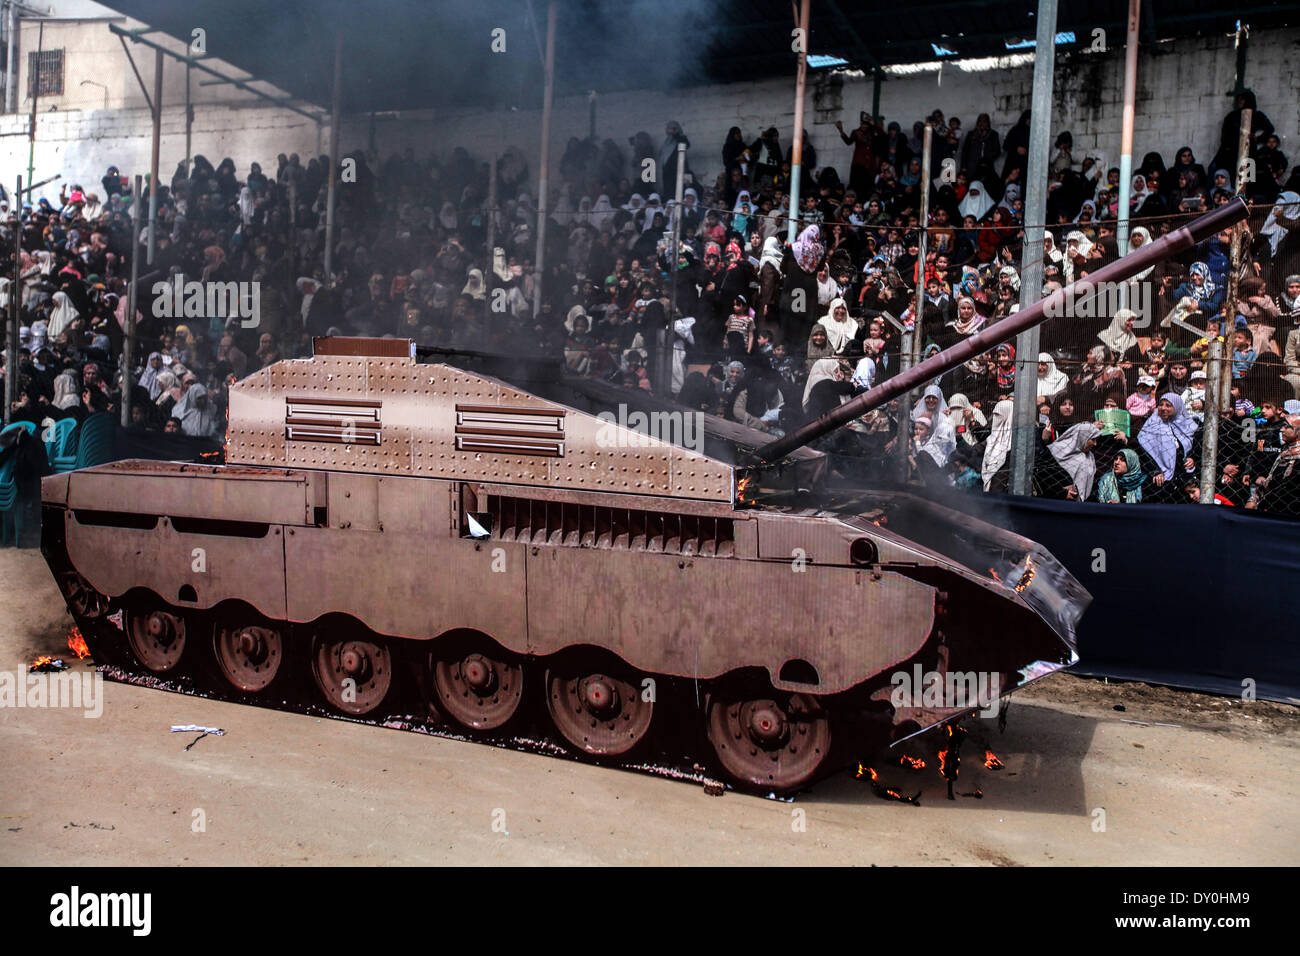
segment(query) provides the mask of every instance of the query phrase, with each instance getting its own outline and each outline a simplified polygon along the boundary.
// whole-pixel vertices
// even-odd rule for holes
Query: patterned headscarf
[[[1200,275],[1204,280],[1200,288],[1191,283],[1192,297],[1199,302],[1204,298],[1212,297],[1217,287],[1212,280],[1211,272],[1207,264],[1203,262],[1193,262],[1189,269],[1191,275]]]
[[[818,226],[814,224],[807,227],[801,232],[792,247],[797,265],[805,272],[811,274],[815,273],[825,252],[825,248],[820,239],[820,231]]]

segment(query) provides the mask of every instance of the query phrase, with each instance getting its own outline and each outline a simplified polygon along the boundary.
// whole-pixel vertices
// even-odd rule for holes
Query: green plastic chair
[[[115,418],[110,412],[100,412],[87,417],[80,425],[74,468],[79,469],[113,461]]]
[[[75,465],[75,457],[77,422],[74,418],[65,418],[54,422],[49,430],[46,442],[47,456],[51,466],[56,473],[70,471]]]

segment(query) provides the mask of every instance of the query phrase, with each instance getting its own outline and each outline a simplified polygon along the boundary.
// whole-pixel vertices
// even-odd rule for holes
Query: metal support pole
[[[549,148],[554,88],[554,61],[557,8],[556,0],[552,0],[548,5],[546,47],[544,66],[544,87],[537,223],[537,235],[534,271],[535,283],[533,305],[533,317],[540,313],[544,277],[546,224],[549,201]]]
[[[933,126],[927,119],[923,133],[923,146],[921,188],[920,230],[915,293],[912,308],[913,313],[912,330],[904,332],[902,353],[900,357],[900,372],[920,363],[923,336],[922,323],[925,297],[925,265],[928,247],[929,188],[931,165]],[[900,480],[905,482],[909,476],[909,460],[912,425],[909,411],[916,399],[915,390],[904,401],[903,414],[899,416],[898,433]]]
[[[1223,413],[1231,407],[1230,391],[1232,376],[1232,349],[1230,344],[1235,322],[1239,278],[1243,252],[1241,238],[1244,226],[1239,223],[1233,227],[1230,250],[1231,261],[1224,304],[1220,320],[1220,337],[1210,340],[1207,358],[1207,386],[1205,395],[1199,479],[1201,504],[1213,504],[1217,480],[1218,439]],[[1240,116],[1237,176],[1237,193],[1241,193],[1246,188],[1242,168],[1250,152],[1253,109],[1242,109]]]
[[[878,124],[881,119],[880,104],[883,74],[881,70],[877,68],[873,73],[873,85],[872,114],[874,122]]]
[[[32,90],[32,104],[30,118],[29,141],[29,156],[27,182],[34,183],[34,149],[37,126],[37,105],[40,89],[40,76],[39,67],[43,45],[43,33],[44,21],[42,20],[39,26],[35,76],[31,76]]]
[[[330,165],[327,186],[327,203],[324,260],[324,281],[327,287],[331,284],[332,276],[336,197],[339,160],[341,116],[341,86],[343,37],[341,32],[336,34],[331,115],[330,156]]]
[[[1039,0],[1031,106],[1031,122],[1027,171],[1027,194],[1024,208],[1025,238],[1022,255],[1020,306],[1022,311],[1039,300],[1042,294],[1044,228],[1040,224],[1045,222],[1055,53],[1054,40],[1057,23],[1057,0]],[[1036,412],[1036,374],[1024,375],[1025,370],[1035,370],[1039,348],[1039,329],[1035,326],[1023,330],[1016,339],[1017,375],[1013,398],[1014,402],[1011,460],[1011,494],[1031,495],[1035,448]]]
[[[162,82],[164,59],[163,50],[155,50],[155,64],[150,175],[149,222],[149,233],[147,261],[150,266],[154,265],[156,246],[159,185],[159,171],[162,101]]]
[[[799,226],[799,209],[803,143],[804,105],[806,90],[807,55],[810,15],[810,0],[801,0],[799,16],[800,39],[798,43],[793,142],[791,158],[790,213],[786,240],[792,244],[797,238]]]
[[[141,225],[141,207],[142,177],[136,173],[134,180],[134,200],[132,204],[133,221],[131,251],[130,278],[121,363],[121,385],[122,389],[121,424],[124,428],[130,426],[132,397],[131,393],[135,331],[138,302],[139,250],[139,237]]]
[[[185,75],[186,75],[185,90],[186,97],[185,110],[185,148],[184,169],[187,176],[190,172],[192,129],[194,113],[191,96],[191,66],[187,61]]]
[[[19,376],[18,363],[21,294],[22,290],[21,267],[22,206],[23,177],[18,175],[13,210],[15,217],[15,230],[13,278],[11,283],[5,354],[5,386],[3,420],[6,425],[12,423],[13,403],[17,401]]]
[[[1235,64],[1233,101],[1235,108],[1236,98],[1245,88],[1245,76],[1247,57],[1247,51],[1249,32],[1245,25],[1239,21],[1235,35]]]
[[[674,328],[678,315],[678,259],[680,254],[682,217],[682,206],[684,191],[684,173],[686,162],[686,144],[678,141],[676,157],[675,198],[672,232],[672,242],[668,257],[670,280],[672,284],[669,322],[663,333],[663,343],[660,351],[659,392],[668,397],[672,394],[671,378]]]
[[[296,229],[296,217],[297,197],[296,184],[291,178],[288,185],[289,201],[289,248],[291,267],[291,275],[296,281],[297,267],[297,249],[298,237]]]
[[[1132,166],[1132,148],[1135,111],[1140,10],[1141,0],[1129,0],[1123,102],[1117,232],[1118,255],[1126,255],[1128,251]],[[1128,307],[1127,297],[1128,284],[1122,287],[1123,307]]]
[[[487,258],[484,271],[485,289],[485,320],[491,322],[493,280],[495,276],[495,244],[497,205],[497,187],[499,152],[493,151],[489,175],[487,204],[486,235]]]
[[[589,138],[594,140],[596,136],[597,100],[597,94],[595,90],[590,90],[588,94],[589,102]]]
[[[11,0],[8,4],[8,38],[6,68],[6,98],[5,109],[6,113],[12,113],[16,111],[16,85],[18,81],[18,73],[16,67],[16,40],[15,33],[17,25],[16,4]]]

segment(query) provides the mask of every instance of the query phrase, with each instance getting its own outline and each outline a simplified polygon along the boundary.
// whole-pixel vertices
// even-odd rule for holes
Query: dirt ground
[[[905,751],[929,762],[918,774],[878,764],[883,781],[908,796],[920,792],[919,806],[881,800],[850,771],[826,780],[791,803],[738,794],[708,796],[699,785],[477,744],[213,701],[105,682],[103,716],[91,720],[75,709],[0,708],[0,865],[552,864],[667,864],[1258,865],[1299,863],[1300,709],[1263,702],[1244,703],[1139,684],[1108,684],[1058,673],[1016,695],[1003,734],[993,721],[973,721],[953,802],[936,768],[934,742],[909,742]],[[0,550],[0,670],[21,673],[37,654],[64,655],[70,622],[38,551]],[[197,735],[168,733],[175,722],[224,727],[185,750]],[[983,768],[986,746],[1006,764],[998,773]]]

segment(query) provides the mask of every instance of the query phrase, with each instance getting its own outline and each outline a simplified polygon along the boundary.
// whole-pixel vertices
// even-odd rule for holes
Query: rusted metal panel
[[[912,656],[924,645],[934,625],[934,589],[894,574],[879,576],[847,568],[821,568],[815,573],[795,573],[789,565],[579,548],[542,547],[529,550],[528,583],[529,653],[548,654],[574,644],[590,643],[606,647],[640,669],[703,679],[725,674],[739,662],[766,667],[778,687],[778,673],[789,659],[804,659],[815,667],[820,679],[818,693],[836,693]]]
[[[524,545],[513,543],[475,540],[397,531],[365,532],[331,529],[288,529],[285,541],[288,574],[286,584],[289,620],[306,623],[332,611],[357,616],[378,633],[424,639],[457,629],[479,630],[513,650],[523,650],[526,638]]]
[[[336,471],[418,476],[585,489],[604,492],[665,495],[730,503],[733,493],[733,467],[713,458],[523,392],[490,378],[443,365],[420,365],[408,358],[317,354],[313,359],[282,361],[231,386],[227,461],[240,464],[315,467]],[[322,415],[308,412],[321,403],[335,406]],[[354,416],[342,405],[351,402],[358,411]],[[535,422],[523,436],[521,422]]]
[[[263,538],[178,532],[167,517],[160,518],[152,530],[82,524],[71,509],[64,515],[68,555],[74,567],[100,593],[116,598],[135,587],[149,588],[167,602],[182,607],[208,608],[230,598],[247,602],[272,619],[282,619],[285,615],[283,530],[271,525]],[[191,586],[195,600],[186,600],[183,587]]]
[[[176,463],[157,463],[151,468],[136,468],[127,463],[127,467],[104,467],[70,472],[65,501],[70,508],[183,517],[217,517],[230,521],[269,522],[299,525],[311,523],[311,510],[308,499],[306,474],[271,471],[227,470],[217,466],[204,466],[194,471]]]
[[[391,339],[368,337],[339,337],[313,337],[313,353],[318,356],[329,355],[363,355],[389,357],[408,357],[412,354],[413,342],[409,339]]]

